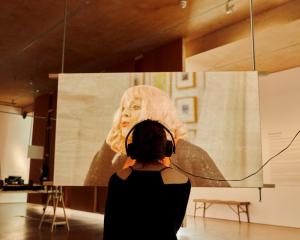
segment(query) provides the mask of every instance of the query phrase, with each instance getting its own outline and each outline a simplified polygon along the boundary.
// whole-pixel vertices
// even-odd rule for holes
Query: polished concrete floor
[[[38,205],[27,204],[23,203],[18,203],[14,204],[0,204],[0,240],[28,240],[47,239],[80,240],[102,240],[103,216],[99,214],[89,213],[67,209],[67,213],[70,225],[70,232],[68,232],[65,225],[59,226],[51,233],[49,223],[44,223],[40,231],[38,228],[39,222],[42,212],[42,207]],[[300,240],[300,229],[294,228],[280,227],[249,223],[241,223],[230,221],[197,217],[187,217],[187,227],[179,230],[178,237],[179,240],[257,240]],[[63,212],[59,208],[58,215],[61,219]],[[49,217],[52,212],[50,208],[47,212]]]

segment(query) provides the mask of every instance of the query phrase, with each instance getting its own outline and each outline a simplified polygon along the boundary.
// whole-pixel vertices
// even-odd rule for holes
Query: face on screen
[[[120,125],[122,133],[122,136],[125,137],[133,126],[139,121],[141,110],[141,104],[142,102],[140,98],[134,98],[124,103],[123,107],[122,105],[121,121]]]

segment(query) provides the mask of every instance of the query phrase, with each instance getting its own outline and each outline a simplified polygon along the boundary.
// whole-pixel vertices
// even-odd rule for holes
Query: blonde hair
[[[183,123],[178,119],[176,109],[173,103],[167,94],[161,90],[155,87],[148,85],[141,85],[128,88],[124,93],[121,99],[119,108],[117,110],[114,115],[112,127],[107,137],[106,142],[114,151],[119,152],[125,153],[124,144],[125,139],[122,135],[120,126],[122,110],[124,103],[132,99],[138,98],[141,99],[141,112],[140,117],[138,122],[148,119],[154,120],[158,121],[168,128],[171,132],[176,140],[180,138],[185,138],[187,132],[183,125]]]

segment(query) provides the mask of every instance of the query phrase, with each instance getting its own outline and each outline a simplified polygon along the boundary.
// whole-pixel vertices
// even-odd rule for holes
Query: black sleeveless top
[[[164,184],[161,175],[161,171],[143,171],[133,170],[126,180],[119,178],[117,174],[113,174],[110,179],[109,184],[108,195],[106,203],[104,221],[104,240],[117,240],[126,239],[130,240],[134,239],[145,240],[177,240],[176,234],[182,223],[185,214],[191,187],[190,181],[182,184]]]

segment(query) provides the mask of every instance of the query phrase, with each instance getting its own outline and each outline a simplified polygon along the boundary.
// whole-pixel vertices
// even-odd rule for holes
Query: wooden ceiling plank
[[[232,14],[226,16],[225,9],[226,0],[189,0],[187,8],[183,9],[179,6],[178,1],[172,0],[162,0],[142,1],[138,0],[126,1],[111,1],[104,5],[98,0],[83,1],[79,0],[72,0],[69,5],[69,12],[72,16],[68,19],[65,70],[67,72],[98,72],[115,64],[159,47],[180,38],[185,37],[189,40],[209,33],[241,21],[249,16],[249,2],[245,0],[235,0],[236,11]],[[57,75],[51,75],[49,80],[48,73],[58,73],[61,66],[61,48],[62,26],[47,34],[33,45],[28,45],[34,36],[39,36],[55,24],[60,22],[63,17],[64,4],[58,1],[53,5],[51,0],[46,0],[39,3],[35,1],[26,1],[21,4],[11,1],[1,5],[4,10],[0,17],[0,28],[3,32],[0,45],[1,59],[6,65],[0,69],[0,94],[7,92],[9,88],[14,88],[14,93],[7,97],[7,101],[17,97],[17,104],[26,105],[33,100],[32,89],[28,88],[27,100],[19,95],[24,93],[19,90],[32,82],[35,89],[45,92],[55,89],[57,82],[50,79],[57,79]],[[291,0],[274,0],[270,1],[254,0],[255,13],[259,14],[284,4]],[[16,55],[16,50],[24,48],[24,46],[30,46],[24,51],[11,61],[4,61]],[[11,80],[15,76],[20,80],[15,83]],[[222,65],[222,56],[217,63]]]

